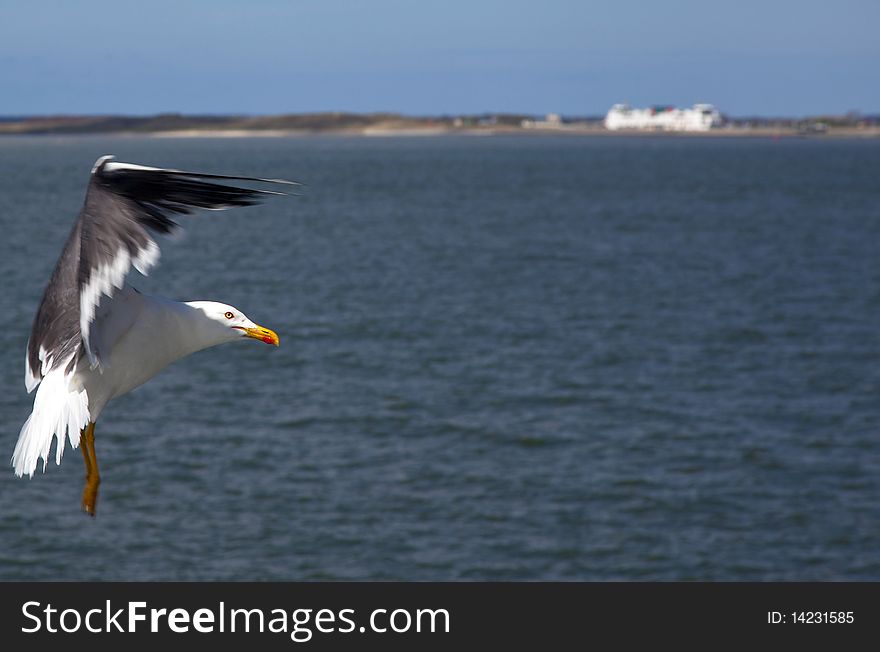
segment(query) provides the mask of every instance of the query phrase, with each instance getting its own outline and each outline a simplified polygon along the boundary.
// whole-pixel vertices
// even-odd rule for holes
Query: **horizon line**
[[[276,112],[204,112],[200,111],[188,112],[173,110],[140,113],[116,112],[97,112],[93,113],[73,112],[21,113],[0,114],[0,121],[58,118],[141,118],[164,117],[221,118],[259,118],[285,116],[329,115],[379,116],[384,115],[418,119],[468,117],[513,116],[541,117],[554,113],[566,118],[593,119],[603,118],[607,113],[548,111],[535,112],[511,110],[493,110],[456,112],[418,113],[410,113],[394,110],[376,110],[364,111],[328,109],[323,110],[288,111]],[[738,114],[726,113],[719,108],[720,112],[727,118],[737,120],[755,119],[770,120],[792,120],[827,117],[859,117],[868,118],[880,116],[880,110],[865,111],[861,109],[851,109],[844,112],[823,112],[799,114],[765,114],[758,112]],[[646,106],[672,106],[685,108],[670,104],[654,104]]]

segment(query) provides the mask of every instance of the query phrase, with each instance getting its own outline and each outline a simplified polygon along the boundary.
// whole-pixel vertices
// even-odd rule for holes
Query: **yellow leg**
[[[86,482],[82,498],[82,510],[93,517],[95,516],[98,487],[100,483],[100,478],[95,451],[94,438],[94,434],[95,422],[90,422],[87,427],[81,431],[80,444],[86,469]]]

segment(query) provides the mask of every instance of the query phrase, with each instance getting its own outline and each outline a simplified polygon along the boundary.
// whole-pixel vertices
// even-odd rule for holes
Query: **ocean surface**
[[[103,153],[136,163],[212,172],[291,178],[308,184],[303,194],[240,210],[199,213],[179,241],[163,242],[163,259],[150,278],[131,276],[140,290],[184,300],[213,299],[232,304],[282,337],[279,350],[257,342],[223,345],[180,361],[137,391],[110,404],[96,426],[96,446],[103,481],[95,520],[79,512],[84,470],[80,451],[67,449],[62,463],[25,480],[0,471],[0,580],[879,580],[880,560],[880,142],[861,140],[447,136],[443,137],[183,139],[16,137],[0,139],[0,451],[7,461],[32,404],[23,384],[24,353],[33,312],[81,203],[91,165]]]

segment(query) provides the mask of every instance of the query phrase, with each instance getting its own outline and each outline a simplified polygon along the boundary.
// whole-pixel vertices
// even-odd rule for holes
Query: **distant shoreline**
[[[373,137],[417,137],[455,135],[525,135],[591,136],[625,138],[640,137],[741,137],[880,138],[880,120],[874,118],[842,117],[819,117],[794,120],[757,118],[729,120],[725,126],[702,132],[643,130],[607,130],[599,117],[551,121],[534,120],[534,116],[515,114],[422,118],[391,114],[315,113],[268,116],[190,116],[175,114],[148,116],[52,116],[0,118],[0,136],[104,136],[170,138],[238,138],[261,137],[270,138],[321,135],[339,135]]]
[[[700,132],[642,130],[622,130],[616,131],[598,130],[504,129],[465,130],[445,129],[398,129],[354,131],[350,130],[330,130],[314,131],[292,130],[182,130],[149,132],[139,131],[73,132],[0,132],[0,139],[25,137],[34,138],[121,138],[178,139],[304,138],[325,136],[332,137],[381,138],[424,138],[458,136],[477,137],[504,136],[519,136],[526,138],[546,136],[560,137],[616,139],[673,138],[699,139],[714,138],[734,139],[738,138],[835,139],[880,139],[880,127],[860,130],[844,129],[832,129],[820,134],[801,133],[795,130],[767,129],[722,129]]]

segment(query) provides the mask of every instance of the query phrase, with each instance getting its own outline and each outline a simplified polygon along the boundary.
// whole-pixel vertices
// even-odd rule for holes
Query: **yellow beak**
[[[279,346],[280,341],[278,335],[272,330],[260,326],[256,326],[252,328],[241,328],[248,337],[259,340],[265,343]]]

